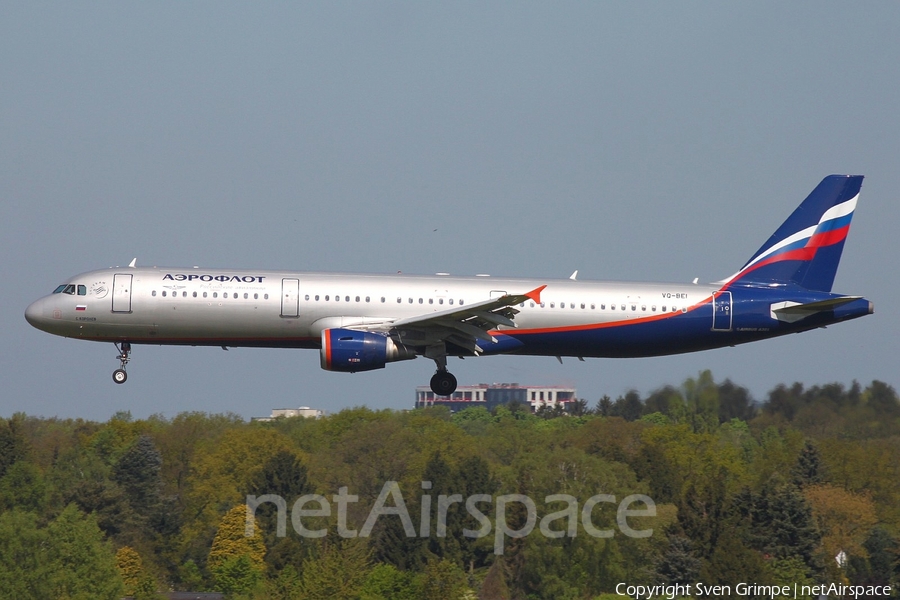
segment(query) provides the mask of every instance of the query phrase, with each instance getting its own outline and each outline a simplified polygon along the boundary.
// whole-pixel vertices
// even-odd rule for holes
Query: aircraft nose
[[[45,320],[43,307],[44,303],[42,298],[28,305],[25,312],[25,318],[29,324],[37,328],[41,329],[41,325]]]

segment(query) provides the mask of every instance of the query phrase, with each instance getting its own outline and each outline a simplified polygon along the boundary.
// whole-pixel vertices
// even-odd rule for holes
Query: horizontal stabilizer
[[[821,312],[830,311],[842,305],[852,302],[861,298],[860,296],[844,296],[808,303],[800,303],[788,301],[784,302],[774,303],[770,306],[770,313],[772,318],[787,323],[792,323],[817,313]]]

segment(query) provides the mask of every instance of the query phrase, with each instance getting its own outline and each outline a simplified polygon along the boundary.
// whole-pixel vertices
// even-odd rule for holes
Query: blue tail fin
[[[737,273],[724,281],[728,285],[746,283],[755,284],[792,283],[809,290],[830,292],[832,287],[864,176],[832,175],[825,178],[769,239]]]

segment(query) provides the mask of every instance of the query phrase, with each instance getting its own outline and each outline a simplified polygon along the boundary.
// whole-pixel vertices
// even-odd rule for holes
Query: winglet
[[[547,287],[547,285],[543,285],[527,293],[524,295],[537,303],[541,303],[540,296],[541,292]]]

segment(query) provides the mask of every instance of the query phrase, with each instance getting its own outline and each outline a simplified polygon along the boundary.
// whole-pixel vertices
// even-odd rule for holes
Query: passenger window
[[[449,305],[453,305],[454,304],[454,300],[452,299],[453,298],[449,299]]]
[[[591,310],[594,310],[595,308],[595,304],[592,303],[590,306]]]
[[[207,298],[207,294],[208,294],[207,292],[203,292],[203,298]]]
[[[620,304],[620,309],[623,311],[627,310],[626,309],[626,307],[623,303],[621,306]]]
[[[315,301],[319,301],[320,297],[319,295],[315,295],[314,297]],[[254,298],[258,297],[257,296],[255,293]]]
[[[360,301],[360,297],[358,296],[355,297],[355,302],[359,302]]]
[[[646,312],[646,305],[642,305],[641,308],[642,312]]]
[[[429,298],[428,304],[433,305],[433,298]]]
[[[657,308],[656,305],[654,305],[651,307],[651,311],[653,312],[656,312]]]
[[[411,304],[414,302],[413,298],[409,298],[408,302]]]
[[[185,299],[187,297],[187,293],[188,292],[184,291],[183,290],[182,295]]]
[[[402,301],[401,297],[398,297],[397,299],[397,303],[401,303]]]
[[[662,312],[666,312],[667,310],[666,305],[663,305],[661,308]]]
[[[442,298],[440,299],[439,300],[439,304],[442,305],[443,305],[444,301]]]
[[[530,303],[530,307],[533,307],[531,308],[535,307],[535,303],[533,301],[531,302]]]
[[[330,296],[328,295],[325,296],[325,301],[329,301],[330,300]]]
[[[166,291],[162,291],[162,297],[166,297],[167,293]]]
[[[616,306],[614,304],[612,305],[611,306],[611,310],[616,310]]]
[[[217,298],[218,296],[217,292],[213,292],[213,298]],[[164,293],[165,295],[165,292]]]
[[[365,302],[369,303],[370,301],[370,297],[368,296],[365,297]]]
[[[419,298],[419,304],[423,304],[423,298]]]
[[[585,309],[585,304],[583,303],[579,306],[581,306],[581,309]]]
[[[196,291],[195,290],[192,294],[193,297],[196,298],[197,298],[198,295]]]
[[[266,293],[264,296],[264,300],[265,299],[267,300],[269,297],[268,293],[267,295]]]
[[[151,294],[153,297],[157,296],[157,294],[156,290],[153,290]]]
[[[234,293],[233,296],[234,299],[237,299],[238,297],[238,293]]]
[[[345,296],[345,301],[348,302],[350,301],[350,297],[349,296]],[[357,299],[358,301],[358,298]]]

